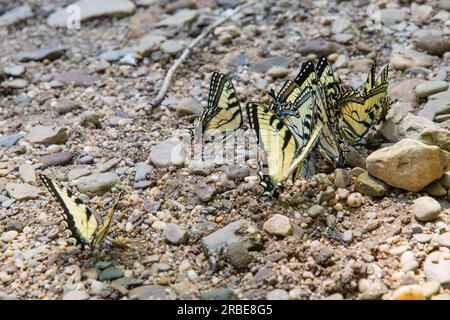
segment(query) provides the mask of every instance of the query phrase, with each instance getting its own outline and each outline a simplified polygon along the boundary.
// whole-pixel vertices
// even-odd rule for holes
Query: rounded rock
[[[275,215],[265,222],[263,226],[264,231],[271,235],[285,237],[291,235],[293,231],[293,228],[291,223],[288,217],[279,214],[275,214]]]
[[[414,201],[412,212],[416,219],[423,222],[433,221],[437,218],[442,210],[441,206],[438,201],[428,196],[424,196],[419,198]]]

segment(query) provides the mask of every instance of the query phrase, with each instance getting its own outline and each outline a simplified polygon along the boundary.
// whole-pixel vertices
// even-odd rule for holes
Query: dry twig
[[[173,77],[176,70],[186,59],[190,54],[195,46],[204,38],[209,34],[216,28],[227,21],[234,16],[241,10],[251,5],[258,1],[252,0],[244,4],[238,6],[230,12],[212,24],[207,27],[204,31],[191,42],[183,52],[181,56],[176,60],[167,73],[162,86],[151,107],[158,107],[163,100],[168,90]]]

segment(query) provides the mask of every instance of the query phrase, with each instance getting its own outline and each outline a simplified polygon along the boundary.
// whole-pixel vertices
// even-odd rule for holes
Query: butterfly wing
[[[44,175],[40,175],[43,182],[52,195],[64,210],[63,217],[64,234],[69,238],[68,242],[75,243],[91,245],[96,231],[100,222],[99,217],[93,213],[85,204],[68,189],[56,180]]]
[[[307,144],[313,145],[313,138],[304,143],[299,141],[296,135],[292,133],[290,126],[276,116],[275,112],[271,109],[261,104],[253,102],[249,102],[246,107],[250,126],[255,135],[258,145],[267,153],[267,160],[264,164],[260,159],[258,162],[258,174],[263,191],[262,195],[267,198],[277,197],[280,190],[284,185],[285,181],[294,174],[295,176],[300,170],[303,162],[311,147]]]
[[[115,201],[111,207],[108,211],[108,212],[102,223],[95,234],[93,244],[97,245],[103,242],[104,241],[109,230],[111,221],[116,208],[120,200],[122,193],[121,191],[117,197]]]
[[[230,79],[225,74],[214,72],[211,78],[210,87],[207,106],[199,118],[196,122],[194,132],[196,136],[200,135],[203,137],[203,141],[208,142],[219,139],[225,139],[229,137],[242,127],[243,120],[242,117],[242,111],[237,96],[236,91]]]

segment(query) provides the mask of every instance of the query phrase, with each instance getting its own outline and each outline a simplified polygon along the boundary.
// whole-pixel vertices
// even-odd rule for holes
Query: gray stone
[[[0,27],[12,26],[13,25],[23,21],[33,16],[33,13],[31,8],[27,5],[22,5],[4,13],[4,14],[0,16]]]
[[[388,190],[388,186],[382,181],[370,176],[368,172],[366,172],[360,175],[359,175],[356,181],[355,186],[355,190],[363,194],[374,197],[383,197]]]
[[[389,26],[403,21],[406,19],[406,14],[404,10],[400,9],[391,8],[387,8],[385,9],[381,9],[380,12],[380,18],[382,23]]]
[[[319,203],[327,202],[336,198],[336,193],[333,187],[329,186],[326,190],[320,192],[319,199]]]
[[[352,24],[352,21],[348,18],[344,16],[340,16],[333,20],[331,27],[331,30],[333,34],[340,34],[346,31],[351,28]]]
[[[450,248],[450,232],[446,232],[436,237],[435,242],[440,246],[441,246],[445,247]]]
[[[13,66],[4,67],[3,72],[7,75],[15,77],[18,77],[22,76],[25,72],[25,67],[24,67],[20,65],[15,65]]]
[[[107,192],[111,190],[116,184],[120,182],[119,176],[115,173],[108,172],[106,173],[99,173],[80,178],[77,183],[77,187],[80,191],[80,192],[84,193],[88,195],[102,195]]]
[[[446,151],[450,151],[450,131],[440,127],[440,126],[425,118],[413,115],[409,115],[404,118],[400,124],[399,129],[399,134],[400,138],[409,138],[422,141],[424,143],[430,145],[435,145]]]
[[[155,51],[159,50],[160,48],[161,43],[166,40],[166,37],[157,35],[149,34],[148,34],[141,39],[137,48],[137,51],[143,56],[148,56]]]
[[[429,185],[426,187],[426,191],[430,194],[437,197],[442,197],[447,195],[447,192],[443,187],[438,181],[434,181],[436,182],[433,182]]]
[[[98,281],[108,281],[113,280],[118,278],[123,277],[123,272],[120,270],[112,266],[111,266],[109,267],[108,267],[101,272],[98,279],[100,280]]]
[[[147,300],[165,300],[167,295],[166,291],[167,287],[158,285],[146,285],[148,286],[143,286],[137,287],[133,289],[128,292],[128,296],[130,299]]]
[[[432,121],[434,121],[435,120],[437,116],[445,114],[450,114],[450,97],[447,99],[433,99],[428,101],[422,108],[423,109],[419,111],[418,116],[426,118]]]
[[[46,48],[42,48],[29,52],[23,52],[16,55],[13,57],[18,61],[22,62],[35,61],[41,61],[45,59],[50,60],[54,60],[59,58],[64,55],[64,54],[67,49],[68,48],[62,47],[44,47]]]
[[[335,172],[335,178],[334,182],[335,186],[339,187],[340,188],[345,188],[349,186],[352,180],[348,170],[342,169],[336,169]]]
[[[69,71],[60,73],[54,75],[54,80],[55,80],[63,84],[77,86],[89,86],[93,85],[97,82],[97,78],[95,76],[91,75],[88,74],[80,70],[73,70]]]
[[[112,158],[104,163],[97,165],[97,168],[94,173],[100,173],[107,172],[118,166],[116,165],[120,163],[120,159],[118,158]]]
[[[448,252],[447,254],[443,252],[438,251],[434,251],[428,255],[424,262],[424,271],[427,281],[436,281],[440,283],[444,288],[448,288],[450,285],[450,261],[448,258]]]
[[[87,167],[85,166],[81,166],[73,169],[69,172],[67,176],[69,181],[75,180],[81,177],[91,174],[91,170]]]
[[[312,246],[311,248],[312,252],[312,256],[314,260],[318,265],[323,266],[327,266],[331,264],[331,259],[334,255],[333,251],[327,247],[322,245],[317,245],[319,246]]]
[[[263,228],[268,234],[276,236],[285,237],[291,235],[293,231],[293,228],[291,223],[288,217],[279,214],[275,214],[269,219],[264,223]]]
[[[342,235],[342,241],[344,241],[346,243],[351,243],[353,240],[353,234],[352,230],[346,230]]]
[[[366,160],[354,147],[350,146],[347,147],[348,150],[349,151],[345,153],[345,160],[348,165],[353,168],[355,167],[366,168]]]
[[[34,186],[24,183],[23,184],[17,183],[10,183],[5,186],[5,188],[9,196],[17,200],[21,201],[25,200],[29,200],[38,198],[40,194],[44,194],[42,190]]]
[[[58,127],[54,126],[34,126],[30,131],[26,138],[29,142],[33,143],[42,144],[60,144],[64,143],[68,140],[68,136],[65,128]]]
[[[268,75],[273,79],[277,79],[286,77],[289,73],[289,69],[285,67],[281,66],[272,66],[268,71]]]
[[[248,166],[239,164],[241,165],[235,164],[237,165],[230,165],[226,174],[229,180],[238,180],[243,179],[248,176],[250,175],[250,170]]]
[[[158,27],[163,26],[168,27],[181,28],[183,27],[191,24],[197,19],[198,15],[198,11],[196,10],[182,9],[184,10],[180,10],[173,15],[170,16],[160,21],[157,25]]]
[[[237,300],[237,296],[236,295],[231,289],[227,288],[217,288],[219,289],[214,289],[210,291],[206,292],[201,292],[200,295],[200,299],[205,300]]]
[[[143,281],[144,280],[136,278],[130,277],[121,277],[123,278],[119,278],[112,281],[112,284],[114,284],[122,286],[126,288],[129,288],[138,286],[142,285]]]
[[[68,292],[63,295],[62,300],[87,300],[89,299],[89,295],[86,291],[82,290],[72,290]]]
[[[160,47],[161,51],[162,51],[171,55],[175,55],[180,52],[184,49],[184,47],[179,41],[173,40],[167,40],[163,42]]]
[[[177,245],[184,243],[188,240],[188,234],[186,230],[180,226],[176,224],[170,223],[168,223],[164,229],[163,232],[166,241],[172,244]]]
[[[289,295],[287,291],[280,289],[275,289],[267,293],[266,299],[269,300],[289,300]]]
[[[163,168],[168,167],[172,165],[179,166],[183,164],[185,160],[185,151],[182,143],[178,141],[170,140],[165,140],[158,145],[152,148],[150,152],[150,161],[158,168]]]
[[[130,15],[134,13],[136,8],[133,2],[126,0],[108,0],[107,6],[101,2],[86,0],[81,0],[70,4],[73,6],[77,6],[80,11],[80,22],[102,17],[121,17]],[[66,8],[61,8],[53,13],[47,18],[47,22],[50,26],[57,27],[66,27],[71,20],[71,11]]]
[[[216,192],[216,188],[214,184],[214,182],[210,182],[206,179],[202,179],[196,186],[196,193],[199,200],[205,203],[210,201]]]
[[[308,215],[312,218],[316,218],[326,213],[326,209],[319,205],[314,205],[308,209]]]
[[[432,66],[435,60],[435,57],[422,52],[417,51],[409,48],[400,47],[393,50],[390,58],[390,62],[395,69],[400,70],[404,70],[408,68],[417,67],[428,67]]]
[[[135,172],[134,181],[138,181],[147,179],[147,176],[153,171],[153,167],[143,162],[140,162],[136,164],[135,168]]]
[[[4,232],[3,232],[1,237],[1,241],[7,243],[12,241],[17,238],[18,234],[19,234],[18,231],[12,230]]]
[[[6,81],[2,83],[1,82],[1,86],[11,89],[22,89],[27,87],[28,86],[28,82],[26,80],[20,79],[16,79],[12,80]]]
[[[432,235],[430,234],[424,234],[420,233],[418,234],[414,234],[413,236],[414,240],[415,240],[420,243],[427,243],[431,241],[432,237]]]
[[[413,34],[414,42],[416,47],[427,52],[431,54],[440,56],[444,54],[445,52],[450,51],[450,39],[439,30],[433,29],[420,29]]]
[[[327,56],[333,53],[338,52],[341,48],[341,46],[334,42],[322,40],[309,40],[304,44],[300,45],[297,50],[297,51],[303,55],[314,54],[318,56]]]
[[[214,232],[209,235],[202,238],[202,246],[207,252],[211,252],[216,250],[221,249],[226,247],[228,243],[235,242],[242,242],[243,240],[242,235],[238,234],[237,231],[242,228],[247,228],[251,226],[249,222],[243,219],[229,223],[229,224],[224,227]],[[253,244],[245,242],[246,247],[249,249]]]
[[[12,135],[8,135],[0,137],[0,147],[9,148],[11,147],[19,141],[23,136],[22,134],[14,134]]]
[[[185,98],[178,103],[176,107],[176,112],[177,116],[181,118],[181,117],[195,115],[201,114],[203,110],[202,106],[198,100],[193,98]]]
[[[25,183],[29,183],[32,184],[36,182],[36,175],[35,170],[32,165],[25,163],[19,167],[19,173],[20,177]]]
[[[95,263],[95,268],[102,270],[103,270],[111,266],[112,265],[111,262],[102,261]]]
[[[243,243],[239,242],[230,242],[227,247],[226,256],[228,260],[233,267],[238,270],[245,270],[248,266],[251,261],[251,258],[249,252],[247,248]]]
[[[450,189],[450,171],[446,172],[442,176],[439,181],[442,186],[447,189]]]
[[[257,73],[263,73],[267,72],[274,66],[288,67],[291,62],[292,62],[292,58],[290,58],[283,56],[274,56],[276,57],[267,58],[259,60],[252,64],[251,68],[252,72]]]
[[[40,162],[41,162],[48,166],[60,166],[70,164],[73,160],[73,154],[69,152],[59,152],[57,153],[52,153],[38,158]]]
[[[437,93],[442,92],[447,90],[449,86],[449,83],[445,81],[428,81],[426,82],[421,84],[416,87],[415,90],[416,96],[419,98],[425,98],[429,96]]]
[[[65,98],[61,98],[57,100],[55,104],[55,111],[59,113],[60,114],[65,114],[69,112],[71,112],[81,107],[80,106],[78,103],[76,103],[69,99]]]
[[[425,222],[431,221],[436,219],[439,215],[442,210],[441,205],[434,199],[428,196],[424,196],[419,198],[415,200],[412,211],[417,220]]]
[[[154,185],[155,183],[154,181],[148,180],[142,180],[135,183],[134,183],[133,187],[136,189],[145,189]]]

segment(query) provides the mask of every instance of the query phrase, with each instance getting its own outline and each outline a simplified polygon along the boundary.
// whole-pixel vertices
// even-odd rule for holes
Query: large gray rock
[[[165,140],[158,145],[152,148],[150,152],[150,160],[157,168],[161,168],[168,167],[172,165],[178,166],[183,164],[185,160],[185,150],[182,143],[178,141],[170,140]]]
[[[400,139],[404,138],[408,138],[412,139],[419,140],[424,143],[429,145],[433,145],[437,146],[446,151],[450,151],[450,131],[445,129],[441,127],[435,123],[425,118],[419,116],[411,115],[407,115],[401,122],[398,128],[398,134]]]
[[[413,34],[414,43],[416,47],[429,53],[435,55],[441,55],[450,50],[450,39],[448,35],[444,35],[442,31],[434,29],[421,29],[417,31]]]
[[[15,199],[20,201],[23,200],[29,200],[38,198],[40,194],[41,194],[45,193],[40,189],[34,186],[24,183],[8,183],[5,188],[9,196]]]
[[[187,241],[188,237],[187,231],[183,228],[176,224],[170,223],[169,222],[164,229],[163,233],[166,240],[168,242],[175,245],[178,245]]]
[[[427,186],[430,183],[440,178],[450,167],[450,153],[444,151],[435,146],[429,146],[416,140],[410,139],[405,139],[393,145],[376,151],[367,157],[366,167],[368,172],[373,176],[385,182],[391,186],[404,189],[409,191],[416,192]]]
[[[68,136],[65,128],[58,127],[54,126],[37,126],[32,128],[27,136],[27,140],[32,143],[43,144],[60,144],[64,143],[68,140]]]
[[[450,285],[450,261],[448,254],[450,254],[438,251],[435,251],[428,255],[424,263],[424,271],[427,281],[438,281],[444,288],[448,288]]]
[[[91,19],[103,17],[121,17],[133,14],[136,8],[133,2],[126,0],[108,0],[107,2],[90,0],[81,0],[71,4],[71,6],[75,6],[79,8],[80,12],[80,22],[86,21]],[[64,27],[68,25],[66,24],[72,20],[71,16],[73,13],[65,7],[58,10],[48,17],[47,22],[50,26],[57,27]]]
[[[445,91],[443,92],[437,93],[429,96],[427,103],[423,106],[421,111],[418,114],[418,116],[426,118],[432,121],[434,121],[437,116],[441,115],[450,114],[450,91]]]
[[[60,57],[64,54],[67,49],[68,48],[60,47],[45,47],[29,52],[22,52],[14,56],[14,58],[18,61],[22,62],[35,61],[41,61],[45,59],[50,60],[54,60]]]
[[[11,134],[13,135],[9,135],[0,137],[0,147],[9,148],[11,147],[24,136],[21,134]]]
[[[157,26],[173,27],[180,28],[193,23],[197,18],[199,14],[197,10],[196,10],[182,9],[184,10],[180,10],[176,13],[160,21]]]
[[[396,142],[400,140],[399,131],[399,127],[401,122],[408,114],[412,113],[413,109],[410,104],[400,102],[393,105],[391,109],[388,113],[385,120],[382,125],[380,130],[382,135],[390,142]]]
[[[90,196],[97,195],[102,195],[107,192],[111,190],[116,184],[120,182],[119,176],[116,173],[108,172],[106,173],[99,173],[84,177],[80,178],[77,183],[77,187],[79,191],[86,194]]]
[[[319,56],[323,55],[326,56],[332,53],[338,52],[341,48],[342,47],[338,44],[334,42],[322,40],[309,40],[304,44],[300,45],[298,49],[297,50],[303,55],[307,55],[312,53],[317,55]]]
[[[153,171],[153,167],[143,162],[140,162],[136,164],[135,169],[135,174],[134,181],[146,180],[148,175]]]
[[[416,96],[420,98],[425,98],[431,95],[447,90],[449,86],[449,83],[445,81],[428,81],[426,82],[421,84],[416,87],[415,90]]]
[[[243,236],[237,232],[239,229],[253,227],[247,220],[242,219],[230,223],[224,227],[214,232],[209,235],[202,238],[202,245],[206,252],[210,252],[227,247],[227,244],[231,242],[243,242],[248,250],[252,245],[250,242],[243,241]]]
[[[167,287],[158,285],[148,285],[144,286],[136,287],[128,292],[128,297],[130,298],[134,298],[140,300],[165,300],[166,298],[167,293],[166,291]]]
[[[25,20],[33,16],[33,13],[31,8],[27,5],[24,5],[17,7],[7,12],[0,16],[0,27],[4,27],[13,25]]]
[[[422,52],[417,51],[409,48],[400,47],[393,50],[391,54],[390,61],[394,69],[400,70],[404,70],[408,68],[417,67],[428,67],[432,66],[435,60],[435,57]]]
[[[404,21],[406,17],[406,13],[405,11],[401,9],[391,8],[388,8],[380,10],[380,18],[382,23],[386,25],[391,25]]]
[[[137,52],[143,56],[147,56],[151,54],[151,53],[160,49],[160,46],[162,42],[166,40],[166,37],[158,35],[148,34],[141,39],[137,47]]]

